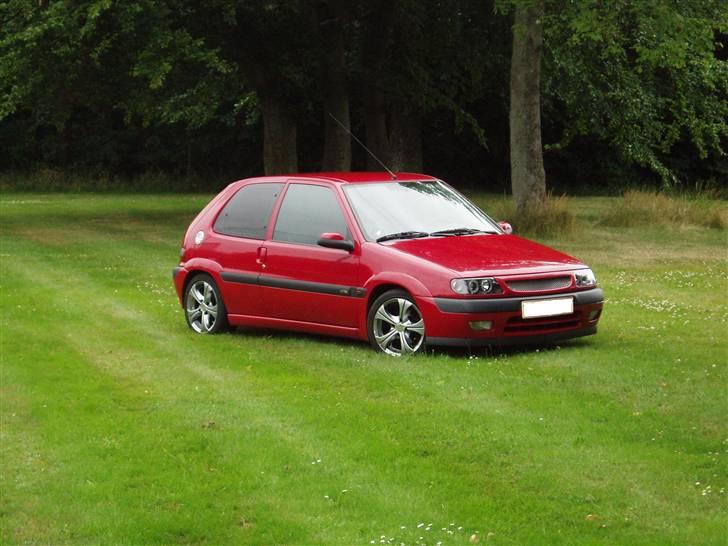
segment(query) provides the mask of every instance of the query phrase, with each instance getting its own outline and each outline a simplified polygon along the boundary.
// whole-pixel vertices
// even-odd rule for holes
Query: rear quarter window
[[[233,236],[257,239],[264,239],[273,207],[283,187],[283,183],[264,183],[262,184],[252,184],[242,187],[227,203],[217,218],[213,228],[215,232]]]

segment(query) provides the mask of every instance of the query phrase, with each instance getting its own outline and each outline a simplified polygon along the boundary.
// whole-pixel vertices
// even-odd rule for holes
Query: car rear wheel
[[[419,353],[425,346],[425,325],[420,311],[411,296],[403,290],[390,290],[378,297],[371,306],[368,315],[368,329],[370,343],[374,349],[394,356]]]
[[[225,306],[215,281],[208,274],[197,274],[187,285],[185,296],[185,313],[188,325],[194,332],[202,334],[215,334],[227,330],[227,316]]]

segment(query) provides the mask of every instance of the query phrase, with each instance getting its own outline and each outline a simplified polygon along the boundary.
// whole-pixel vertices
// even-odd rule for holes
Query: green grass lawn
[[[267,331],[238,331],[220,336],[197,336],[189,332],[170,281],[183,233],[207,196],[4,195],[0,196],[1,392],[0,529],[4,544],[286,543],[291,544],[549,544],[724,544],[728,535],[728,382],[728,246],[726,231],[694,227],[603,228],[598,221],[619,198],[577,198],[570,201],[578,220],[576,233],[563,241],[545,241],[592,264],[608,297],[598,335],[552,348],[473,353],[446,351],[404,360],[378,355],[363,343]],[[480,196],[478,201],[500,208],[503,198]]]

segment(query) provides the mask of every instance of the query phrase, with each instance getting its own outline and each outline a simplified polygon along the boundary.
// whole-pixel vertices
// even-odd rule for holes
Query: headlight
[[[489,294],[494,294],[503,292],[500,286],[494,278],[489,277],[487,278],[452,279],[451,284],[451,289],[455,292],[462,295]]]
[[[578,270],[580,271],[575,272],[575,279],[577,287],[594,287],[597,283],[595,275],[591,269]]]

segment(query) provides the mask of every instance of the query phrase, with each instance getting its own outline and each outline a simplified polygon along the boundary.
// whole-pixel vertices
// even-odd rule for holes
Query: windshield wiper
[[[436,231],[429,234],[432,236],[451,236],[466,235],[480,233],[493,233],[495,232],[471,228],[455,228],[451,229]]]
[[[419,231],[403,231],[382,236],[376,239],[376,242],[380,242],[397,239],[411,239],[424,237],[428,237],[430,235],[428,233]]]

